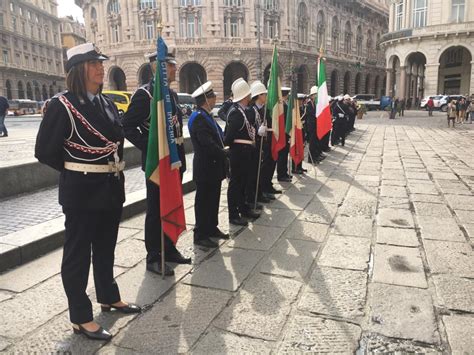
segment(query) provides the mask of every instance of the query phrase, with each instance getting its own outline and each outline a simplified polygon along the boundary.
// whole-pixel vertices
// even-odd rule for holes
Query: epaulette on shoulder
[[[136,90],[132,96],[132,97],[136,94],[141,90],[146,92],[146,93],[151,99],[153,96],[152,92],[151,94],[152,88],[151,89],[151,84],[150,82],[141,86]]]

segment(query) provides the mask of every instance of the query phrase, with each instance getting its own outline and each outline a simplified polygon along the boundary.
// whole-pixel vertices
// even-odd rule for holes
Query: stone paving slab
[[[447,207],[443,204],[438,204],[422,202],[414,202],[415,212],[418,216],[431,216],[439,218],[447,218],[452,216],[451,213]]]
[[[367,264],[369,260],[370,248],[370,240],[365,238],[348,237],[336,235],[330,235],[318,261],[318,266],[327,266],[366,271],[368,266]]]
[[[233,239],[232,238],[226,246],[237,248],[247,249],[264,250],[269,250],[275,243],[280,237],[285,230],[284,228],[266,226],[254,224],[246,228]]]
[[[411,247],[415,247],[419,246],[418,237],[417,239],[416,231],[412,229],[399,228],[383,227],[377,227],[377,243],[404,246]]]
[[[379,226],[383,226],[399,228],[414,228],[414,224],[413,217],[410,211],[400,209],[386,208],[380,208],[378,212],[377,223]]]
[[[293,221],[296,217],[299,212],[291,210],[285,209],[264,209],[261,214],[260,218],[253,222],[253,224],[270,226],[279,227],[288,227]]]
[[[284,209],[288,209],[300,211],[303,210],[314,197],[313,195],[289,194],[282,194],[278,199],[271,202],[271,208]]]
[[[462,243],[439,241],[426,240],[423,242],[431,274],[432,273],[453,274],[462,277],[467,277],[474,278],[474,257],[472,249],[467,243]]]
[[[373,233],[372,231],[373,225],[373,219],[364,217],[350,217],[338,216],[335,220],[334,234],[349,236],[355,236],[367,238],[371,238]]]
[[[398,338],[411,339],[430,344],[439,343],[439,338],[430,292],[423,289],[390,285],[386,284],[372,283],[369,287],[369,330],[389,337]]]
[[[200,340],[195,348],[190,353],[198,355],[221,354],[269,354],[274,350],[275,343],[271,342],[238,335],[213,328]]]
[[[421,235],[423,239],[428,239],[449,241],[458,242],[463,242],[466,240],[463,234],[458,225],[453,218],[446,218],[427,216],[418,216],[418,222],[420,226],[421,230]]]
[[[293,278],[304,279],[308,272],[315,258],[320,247],[320,243],[315,243],[311,241],[294,239],[287,239],[283,238],[278,243],[269,256],[264,257],[260,270],[261,272],[274,275],[278,275]]]
[[[315,199],[308,205],[304,211],[299,214],[298,219],[304,221],[316,223],[331,224],[332,221],[337,211],[337,205],[332,203],[324,202],[318,199]]]
[[[463,210],[474,211],[474,196],[452,195],[445,195],[445,197],[451,207],[451,208],[456,209]]]
[[[451,348],[452,354],[471,354],[474,348],[474,317],[470,316],[452,315],[454,316],[446,316],[442,317],[443,321],[445,325],[449,343]]]
[[[170,354],[186,352],[190,350],[214,318],[222,309],[230,298],[230,294],[222,291],[179,285],[170,294],[141,317],[139,322],[135,322],[124,329],[113,339],[113,343],[121,347],[147,353],[163,353]]]
[[[382,197],[380,197],[378,201],[379,203],[378,208],[381,209],[386,209],[384,208],[393,209],[399,209],[408,210],[410,207],[409,199],[407,198]]]
[[[412,193],[414,194],[410,194],[410,200],[414,202],[425,202],[430,203],[445,204],[445,203],[440,195],[434,194],[426,194]]]
[[[291,310],[291,306],[295,300],[302,285],[301,282],[289,279],[260,274],[255,274],[243,287],[239,293],[213,323],[215,327],[241,335],[246,335],[255,338],[276,341],[286,322],[287,317]]]
[[[330,228],[329,224],[324,224],[308,222],[303,221],[299,220],[295,220],[285,231],[283,235],[285,238],[307,240],[321,243],[324,241],[328,232]]]
[[[359,326],[345,322],[316,317],[301,316],[297,315],[291,322],[280,346],[277,353],[281,354],[292,353],[290,354],[315,352],[322,353],[346,353],[344,354],[354,353],[358,346],[358,341],[361,334],[361,330]]]
[[[376,244],[375,249],[373,279],[374,282],[385,283],[395,285],[407,286],[423,288],[428,287],[424,272],[423,263],[418,248],[409,248],[396,246]]]
[[[216,251],[211,258],[201,265],[191,274],[184,279],[184,283],[191,285],[231,291],[236,291],[262,257],[264,253],[254,250],[248,250],[224,247]]]
[[[298,305],[298,310],[309,312],[316,314],[325,315],[357,321],[361,320],[365,313],[364,309],[366,300],[367,276],[365,272],[350,270],[325,267],[316,267],[313,272],[308,284],[304,289]]]
[[[60,272],[62,256],[62,250],[57,250],[41,258],[33,261],[20,268],[15,269],[8,273],[0,274],[0,289],[16,292],[22,292],[52,277]]]
[[[134,266],[138,264],[146,255],[145,244],[143,241],[131,238],[123,241],[117,244],[115,251],[115,258],[114,265],[129,268]]]
[[[449,309],[474,313],[474,279],[461,278],[456,275],[448,274],[443,274],[441,275],[433,275],[433,280],[436,287],[436,293],[438,297],[439,304]]]

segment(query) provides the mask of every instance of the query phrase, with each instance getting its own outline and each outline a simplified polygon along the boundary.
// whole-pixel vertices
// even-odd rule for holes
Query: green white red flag
[[[325,63],[321,53],[318,59],[318,65],[317,82],[318,92],[316,100],[316,109],[317,129],[316,133],[318,138],[321,139],[328,133],[332,130],[332,120],[327,87],[326,78],[326,74]]]
[[[278,55],[276,45],[274,48],[268,87],[267,102],[267,106],[271,113],[272,125],[272,157],[275,162],[278,158],[278,152],[285,147],[285,121],[281,90],[281,85],[279,77]]]
[[[290,155],[293,161],[296,165],[300,164],[304,159],[304,145],[303,138],[302,125],[296,87],[297,86],[293,85],[290,96],[287,113],[286,122],[286,132],[290,137]]]
[[[160,35],[157,41],[157,66],[156,70],[153,94],[153,98],[151,102],[151,113],[149,134],[147,152],[147,157],[145,169],[146,178],[160,186],[160,209],[163,233],[175,244],[182,232],[186,230],[181,180],[179,170],[181,163],[178,154],[172,124],[172,116],[170,95],[167,77],[165,57],[167,56],[167,47]]]

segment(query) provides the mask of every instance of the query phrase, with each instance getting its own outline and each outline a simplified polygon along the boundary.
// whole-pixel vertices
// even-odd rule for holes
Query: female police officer
[[[62,279],[68,300],[70,317],[73,327],[74,333],[81,333],[92,339],[107,340],[111,339],[111,334],[93,321],[92,306],[86,292],[92,250],[93,273],[97,298],[104,312],[114,309],[123,313],[133,313],[140,312],[140,307],[122,301],[113,275],[114,253],[122,207],[124,201],[123,148],[124,137],[117,109],[109,99],[101,94],[104,74],[103,61],[107,59],[91,42],[68,49],[66,69],[67,73],[66,82],[68,91],[57,95],[49,102],[37,136],[35,155],[40,162],[60,171],[59,192],[59,202],[62,206],[65,217],[65,238],[61,271]]]

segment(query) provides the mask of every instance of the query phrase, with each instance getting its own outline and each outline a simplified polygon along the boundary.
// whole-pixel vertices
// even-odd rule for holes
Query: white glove
[[[263,125],[259,127],[258,131],[258,135],[262,137],[266,135],[267,129],[267,127]]]

